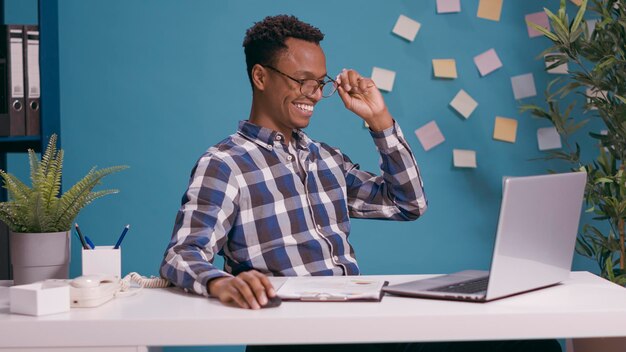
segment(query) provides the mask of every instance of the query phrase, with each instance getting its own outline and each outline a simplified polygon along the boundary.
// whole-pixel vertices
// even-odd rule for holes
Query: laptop
[[[573,258],[587,176],[585,172],[576,172],[535,176],[507,178],[504,182],[504,189],[490,271],[468,270],[446,275],[389,286],[382,289],[387,293],[404,296],[477,302],[485,302],[558,284],[569,277]]]

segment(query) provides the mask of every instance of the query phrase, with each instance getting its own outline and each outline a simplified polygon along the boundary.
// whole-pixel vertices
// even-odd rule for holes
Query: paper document
[[[283,285],[278,289],[277,294],[280,298],[287,300],[316,301],[338,301],[361,300],[380,301],[382,297],[382,287],[386,285],[387,281],[356,276],[345,276],[337,277],[333,276],[323,277],[289,277]]]

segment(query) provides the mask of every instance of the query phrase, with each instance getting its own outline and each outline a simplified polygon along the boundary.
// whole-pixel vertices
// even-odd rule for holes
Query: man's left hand
[[[390,127],[393,125],[393,119],[388,111],[382,95],[372,79],[363,77],[357,72],[353,70],[344,70],[337,76],[338,92],[346,108],[353,112],[365,121],[373,131],[381,131]]]

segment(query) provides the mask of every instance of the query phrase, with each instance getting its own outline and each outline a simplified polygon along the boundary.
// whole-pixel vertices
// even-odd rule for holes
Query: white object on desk
[[[38,282],[33,284],[13,286],[9,288],[10,306],[10,312],[20,314],[33,315],[37,316],[67,312],[70,310],[70,301],[69,286],[63,282]]]
[[[98,246],[94,249],[82,249],[82,275],[102,274],[117,277],[119,280],[121,277],[121,247],[115,250],[113,246]]]

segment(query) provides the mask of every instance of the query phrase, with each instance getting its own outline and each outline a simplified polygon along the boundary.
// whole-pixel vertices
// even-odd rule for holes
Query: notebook
[[[570,273],[578,229],[587,175],[583,172],[509,178],[504,181],[504,189],[490,271],[468,270],[432,278],[388,286],[382,289],[387,293],[405,296],[483,302],[489,301],[554,285],[568,278]]]
[[[283,300],[314,301],[372,301],[379,302],[384,294],[382,288],[388,283],[384,280],[357,276],[316,276],[311,277],[288,277],[280,284],[274,279],[272,283],[277,290],[277,295]]]

